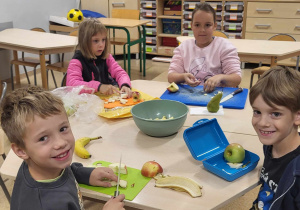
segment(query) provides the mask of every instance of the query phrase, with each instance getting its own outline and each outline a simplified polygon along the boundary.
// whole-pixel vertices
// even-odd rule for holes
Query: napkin
[[[222,104],[219,108],[218,112],[214,113],[212,113],[208,111],[206,106],[204,107],[202,107],[190,108],[190,115],[216,115],[214,116],[219,115],[224,115],[224,110]]]

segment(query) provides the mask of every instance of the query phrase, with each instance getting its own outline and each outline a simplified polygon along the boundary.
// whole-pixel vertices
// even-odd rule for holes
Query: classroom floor
[[[139,60],[132,60],[131,79],[134,80],[139,80],[143,79],[148,80],[163,81],[167,81],[167,71],[170,63],[157,62],[153,62],[151,59],[147,59],[146,64],[146,77],[143,77],[139,70]],[[221,208],[221,210],[242,210],[250,208],[257,195],[258,191],[258,186],[252,190]],[[250,80],[251,70],[254,66],[246,64],[246,68],[242,70],[242,81],[240,86],[244,88],[249,88]],[[84,200],[85,209],[90,210],[94,210],[98,209],[103,206],[103,203],[98,202],[90,200]],[[0,210],[10,210],[9,204],[1,188],[0,190]],[[2,176],[8,189],[11,195],[12,192],[14,181],[6,177],[7,176]],[[25,75],[21,75],[21,85],[15,86],[15,88],[28,86],[27,81]],[[55,72],[55,77],[59,85],[62,79],[62,73]],[[50,89],[54,89],[55,87],[49,73],[49,85]],[[7,154],[10,148],[9,142],[6,142],[5,149]],[[41,85],[40,74],[38,71],[37,75],[38,81],[38,85]],[[8,91],[11,91],[11,83],[8,83]],[[127,210],[134,210],[135,208],[126,207]],[[33,83],[33,75],[31,75],[30,78]],[[3,161],[0,157],[0,164],[1,166]],[[123,61],[117,61],[122,65]],[[255,83],[257,78],[254,78],[254,83]],[[205,199],[205,197],[202,198]]]

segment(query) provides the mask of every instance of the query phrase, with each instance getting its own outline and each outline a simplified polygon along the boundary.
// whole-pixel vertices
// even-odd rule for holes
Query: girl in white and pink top
[[[236,48],[226,39],[221,37],[213,37],[213,32],[217,27],[215,10],[207,3],[202,3],[197,5],[192,14],[192,28],[195,38],[196,39],[189,39],[184,41],[174,50],[174,54],[169,68],[168,81],[178,83],[184,83],[194,87],[194,86],[203,85],[206,92],[212,92],[217,86],[228,87],[235,87],[239,85],[241,81],[241,75],[240,60],[238,56]]]

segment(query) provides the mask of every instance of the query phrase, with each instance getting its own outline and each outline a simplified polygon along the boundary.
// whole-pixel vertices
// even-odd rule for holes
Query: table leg
[[[271,67],[278,65],[277,64],[277,56],[272,56],[271,59]]]
[[[15,78],[16,84],[20,84],[20,78],[19,65],[14,64],[16,65],[14,65],[15,71]],[[14,50],[13,53],[14,60],[18,60],[18,55],[17,51]]]
[[[40,59],[41,73],[42,83],[42,87],[46,90],[48,90],[47,78],[46,73],[46,68],[45,57],[45,53],[44,51],[40,51],[40,55],[39,53]]]
[[[142,41],[143,47],[142,47],[143,49],[143,75],[145,78],[146,74],[146,32],[145,25],[142,25],[143,31],[143,43]]]

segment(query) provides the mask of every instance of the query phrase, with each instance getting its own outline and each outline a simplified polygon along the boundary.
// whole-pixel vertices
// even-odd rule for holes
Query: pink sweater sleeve
[[[120,88],[121,88],[122,85],[125,84],[129,85],[131,87],[130,77],[129,77],[127,73],[115,60],[110,53],[109,56],[106,60],[107,66],[108,66],[108,70],[111,75],[117,82]]]
[[[176,72],[179,73],[183,73],[185,72],[184,65],[184,60],[182,54],[182,48],[183,44],[181,44],[181,45],[174,49],[173,54],[173,58],[172,56],[171,62],[170,64],[168,73]]]
[[[82,65],[80,61],[76,59],[72,59],[69,64],[67,72],[66,86],[77,86],[84,85],[95,90],[95,92],[98,92],[98,88],[100,84],[100,82],[98,81],[94,81],[94,80],[87,82],[83,80],[82,73]]]

